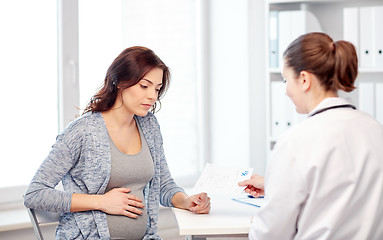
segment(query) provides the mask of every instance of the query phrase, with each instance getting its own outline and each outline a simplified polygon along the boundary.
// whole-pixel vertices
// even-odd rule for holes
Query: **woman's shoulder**
[[[103,121],[102,116],[100,112],[88,112],[76,118],[71,122],[68,125],[63,131],[62,134],[66,135],[70,135],[77,134],[75,135],[81,134],[88,131],[96,132],[102,128]]]
[[[64,143],[72,150],[78,152],[81,148],[87,144],[91,147],[95,144],[99,146],[106,146],[108,143],[108,134],[107,129],[102,117],[101,113],[97,112],[92,113],[87,113],[75,119],[58,135],[56,139],[57,143],[59,142]]]

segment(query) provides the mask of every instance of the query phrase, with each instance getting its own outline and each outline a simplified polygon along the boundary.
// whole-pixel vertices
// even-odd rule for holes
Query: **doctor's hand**
[[[246,186],[245,190],[244,191],[249,194],[255,197],[263,196],[265,194],[264,191],[264,177],[255,174],[253,175],[252,175],[250,179],[239,182],[238,185],[244,187],[242,186]]]
[[[201,214],[205,214],[209,213],[211,208],[210,203],[210,197],[205,193],[201,193],[190,196],[182,192],[178,192],[173,196],[172,201],[173,205],[178,208],[185,209],[195,213]]]

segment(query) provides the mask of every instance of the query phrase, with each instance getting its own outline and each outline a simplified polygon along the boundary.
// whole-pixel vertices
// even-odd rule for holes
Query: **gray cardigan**
[[[107,128],[100,112],[86,114],[76,119],[59,135],[48,156],[40,166],[32,180],[24,196],[24,205],[29,208],[55,212],[61,212],[60,222],[56,230],[56,239],[109,239],[110,237],[105,213],[101,211],[70,212],[72,193],[98,194],[104,194],[107,185],[111,174],[111,156]],[[164,154],[162,138],[159,125],[154,115],[149,113],[144,117],[135,116],[142,129],[153,159],[155,173],[153,179],[149,182],[144,191],[148,216],[148,226],[144,239],[161,239],[156,233],[159,209],[159,203],[165,206],[173,206],[171,200],[175,193],[184,191],[173,180],[169,171]],[[61,180],[65,191],[53,189]]]

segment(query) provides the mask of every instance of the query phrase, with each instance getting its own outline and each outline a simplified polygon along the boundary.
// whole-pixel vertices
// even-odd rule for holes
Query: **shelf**
[[[366,7],[383,6],[383,1],[377,0],[292,0],[266,0],[266,21],[270,21],[267,26],[270,34],[266,36],[266,47],[269,62],[271,54],[270,50],[272,50],[274,58],[276,51],[280,63],[282,57],[279,51],[287,46],[279,46],[287,43],[287,39],[283,39],[282,44],[278,40],[278,35],[290,33],[286,26],[287,22],[284,22],[284,28],[278,28],[279,17],[283,16],[286,21],[286,11],[308,11],[316,18],[320,25],[322,31],[326,33],[335,41],[344,40],[344,31],[345,27],[353,27],[359,24],[360,18],[356,20],[358,24],[353,24],[350,26],[344,24],[344,8],[362,8]],[[270,158],[272,149],[276,141],[275,135],[278,136],[281,132],[286,131],[285,128],[276,128],[272,121],[285,122],[277,127],[284,126],[287,120],[291,121],[292,125],[300,123],[303,119],[294,115],[294,119],[290,113],[285,113],[290,107],[286,100],[277,99],[284,93],[283,85],[277,83],[282,81],[282,74],[283,67],[266,67],[266,104],[267,113],[266,117],[267,139],[267,157]],[[364,67],[359,66],[357,79],[355,84],[356,88],[353,92],[340,91],[340,96],[347,99],[359,107],[369,101],[374,102],[373,106],[378,106],[377,102],[382,100],[376,96],[381,93],[383,81],[383,67]],[[266,66],[276,66],[275,61],[270,61],[274,64]],[[278,33],[279,29],[287,30]],[[296,23],[291,26],[299,27]],[[313,22],[309,19],[306,19],[307,22]],[[359,65],[362,58],[359,56]],[[360,44],[361,39],[357,36]],[[271,43],[273,50],[269,47]],[[380,23],[380,19],[375,20]],[[358,29],[357,34],[361,34]],[[277,17],[274,16],[277,12]],[[373,66],[379,65],[370,64]],[[313,30],[306,30],[309,32]]]
[[[367,68],[360,68],[358,69],[359,73],[383,73],[383,69],[379,69]]]
[[[361,1],[353,0],[269,0],[268,3],[271,4],[278,4],[295,3],[329,3],[346,2],[359,2]]]
[[[273,4],[288,3],[303,3],[310,2],[308,3],[316,2],[314,3],[319,2],[323,2],[325,1],[315,0],[269,0],[269,4]]]
[[[358,71],[360,73],[383,73],[383,69],[379,68],[359,68]],[[281,74],[282,70],[281,68],[269,68],[268,71],[271,74]]]

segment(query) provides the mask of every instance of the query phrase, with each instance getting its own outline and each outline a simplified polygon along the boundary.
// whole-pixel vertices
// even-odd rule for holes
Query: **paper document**
[[[239,194],[243,191],[245,187],[238,186],[238,182],[248,179],[252,176],[253,168],[245,168],[239,169],[207,163],[201,175],[197,181],[194,187],[193,191],[196,193],[201,192],[205,192],[211,195],[212,194],[226,195],[235,196]]]

